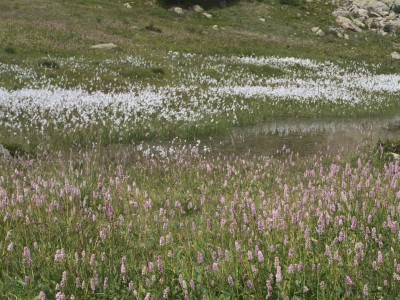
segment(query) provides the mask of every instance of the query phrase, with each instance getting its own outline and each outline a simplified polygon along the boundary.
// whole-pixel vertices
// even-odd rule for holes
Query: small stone
[[[400,155],[396,153],[392,152],[387,153],[394,159],[392,160],[396,160],[396,161],[400,160]]]
[[[345,34],[343,35],[345,40],[349,40],[349,38],[348,34]]]
[[[212,17],[212,15],[206,12],[204,12],[203,15],[204,16],[207,18],[211,19]]]
[[[318,27],[314,27],[310,30],[314,33],[315,33],[319,31],[321,29]]]
[[[325,34],[320,28],[315,34],[320,37],[324,36]]]
[[[219,29],[218,28],[218,25],[213,25],[212,29],[213,28],[215,30]]]
[[[124,6],[125,8],[130,9],[133,7],[128,3],[125,3]]]
[[[118,46],[112,43],[106,43],[104,44],[99,44],[91,46],[90,49],[108,50],[115,49],[113,48],[118,48],[116,47]]]
[[[144,4],[144,6],[153,7],[157,6],[156,5],[154,2],[150,1],[146,1]]]
[[[397,52],[395,51],[391,53],[391,58],[394,60],[400,60],[400,54]]]
[[[0,144],[0,156],[9,157],[11,157],[10,152]]]
[[[386,36],[388,33],[383,30],[379,30],[378,33],[378,34],[382,36]]]
[[[259,21],[264,22],[266,21],[265,18],[259,18]]]

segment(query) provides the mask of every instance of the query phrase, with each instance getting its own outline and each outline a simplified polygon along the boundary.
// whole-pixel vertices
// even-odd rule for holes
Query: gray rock
[[[343,8],[339,8],[332,12],[332,15],[335,17],[343,16],[341,17],[348,17],[350,15],[349,11]]]
[[[128,3],[125,3],[124,6],[125,8],[130,9],[133,7]]]
[[[184,14],[184,10],[180,7],[174,7],[170,9],[172,10],[172,11],[178,14]]]
[[[359,19],[353,19],[353,23],[357,26],[361,28],[364,28],[365,26],[365,24]]]
[[[384,19],[387,21],[396,20],[397,18],[396,12],[395,14],[392,10],[387,17]]]
[[[264,22],[266,21],[265,18],[259,18],[259,21]]]
[[[203,12],[204,10],[201,6],[197,5],[194,5],[192,8],[193,11],[197,13]]]
[[[324,36],[325,34],[320,28],[315,34],[320,37]]]
[[[388,23],[385,23],[391,27],[394,32],[395,30],[395,32],[400,30],[400,19],[395,19],[397,20],[390,20],[386,22]]]
[[[104,44],[99,44],[91,46],[90,49],[108,50],[115,49],[113,48],[118,48],[116,47],[118,46],[112,43],[106,43]]]
[[[314,27],[310,30],[314,33],[315,33],[321,29],[318,27]]]
[[[151,1],[146,1],[144,4],[144,6],[153,7],[157,6],[156,3],[155,3]]]
[[[0,156],[7,157],[11,157],[10,152],[0,144]]]
[[[337,16],[336,23],[338,24],[345,29],[349,29],[353,31],[360,32],[362,32],[362,29],[357,26],[349,19],[348,18],[339,16],[338,18]]]
[[[369,16],[369,14],[368,10],[361,8],[359,9],[357,9],[356,14],[359,17],[368,18]]]
[[[328,31],[331,34],[341,38],[343,37],[343,29],[340,28],[330,27]]]
[[[361,8],[365,8],[366,9],[370,7],[375,3],[378,1],[375,0],[353,0],[353,4]]]
[[[400,60],[400,54],[397,52],[395,51],[391,53],[391,58],[394,60]]]
[[[374,12],[382,16],[386,16],[389,15],[389,6],[386,4],[382,2],[378,1],[374,2],[369,8]]]
[[[203,15],[204,16],[207,18],[211,19],[212,17],[212,15],[206,12],[204,12]]]
[[[389,151],[388,156],[392,158],[392,159],[397,161],[400,160],[400,155],[396,153],[392,152],[390,152]]]

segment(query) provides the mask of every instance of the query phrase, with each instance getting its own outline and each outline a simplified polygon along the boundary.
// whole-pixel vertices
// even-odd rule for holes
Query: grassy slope
[[[362,60],[369,62],[380,62],[390,66],[390,54],[393,42],[398,41],[398,37],[380,37],[374,34],[366,33],[357,34],[349,32],[350,40],[346,41],[329,35],[321,38],[314,35],[310,29],[316,25],[327,31],[330,26],[335,26],[334,19],[331,15],[333,8],[331,4],[319,2],[307,4],[297,7],[282,5],[274,2],[268,3],[242,3],[223,9],[215,9],[208,11],[214,16],[210,20],[200,14],[190,13],[179,15],[160,7],[150,7],[143,5],[143,1],[135,1],[133,9],[126,9],[123,5],[125,1],[35,1],[21,0],[0,3],[0,38],[3,50],[0,61],[18,63],[29,57],[40,57],[47,54],[61,56],[81,56],[102,59],[116,54],[92,51],[88,49],[91,44],[112,42],[120,46],[118,53],[149,55],[155,56],[167,50],[212,54],[246,54],[291,56],[335,60],[339,59]],[[145,29],[150,23],[162,30],[161,35]],[[15,50],[15,54],[8,54],[4,51],[7,47]],[[213,30],[212,25],[218,25],[221,29]],[[265,23],[260,21],[261,17],[266,19]]]

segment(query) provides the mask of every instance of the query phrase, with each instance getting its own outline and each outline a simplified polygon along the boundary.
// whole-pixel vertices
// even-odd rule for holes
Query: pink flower
[[[257,253],[258,259],[260,263],[263,263],[264,262],[264,258],[263,253],[259,250]]]
[[[346,276],[346,284],[350,286],[353,285],[352,279],[347,275]]]
[[[157,264],[158,270],[159,272],[163,272],[163,263],[161,257],[162,256],[158,256],[157,260]]]
[[[282,282],[282,279],[281,266],[278,265],[276,268],[277,269],[276,276],[276,282],[278,283]]]
[[[378,256],[377,260],[378,264],[382,264],[383,263],[383,259],[381,251],[378,251]]]
[[[54,261],[59,263],[63,261],[65,257],[65,254],[64,249],[60,249],[62,250],[56,250],[56,253],[54,257]]]
[[[58,292],[56,295],[56,300],[65,300],[66,299],[64,294],[62,292]]]
[[[198,253],[197,259],[198,263],[198,264],[202,264],[204,261],[204,257],[203,253],[199,252]]]
[[[363,293],[365,297],[368,297],[368,284],[365,284],[363,289]]]
[[[105,291],[108,287],[108,278],[107,276],[104,280],[103,287],[103,288]]]
[[[31,267],[32,263],[32,261],[30,251],[28,247],[24,247],[24,252],[23,254],[24,258],[24,262],[28,265],[26,266]]]
[[[46,300],[46,296],[44,292],[42,291],[40,291],[39,296],[39,300]]]
[[[215,271],[218,271],[219,267],[218,263],[214,262],[212,268],[213,266],[213,270]]]
[[[121,270],[121,274],[125,274],[126,272],[126,267],[125,265],[126,259],[125,255],[123,258],[122,256]]]
[[[233,278],[230,276],[228,276],[228,283],[231,287],[233,284]]]

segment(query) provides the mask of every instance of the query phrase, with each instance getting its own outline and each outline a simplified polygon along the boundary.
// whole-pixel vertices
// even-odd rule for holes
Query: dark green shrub
[[[7,142],[5,143],[3,142],[2,146],[7,150],[9,151],[10,155],[14,157],[25,156],[31,156],[35,155],[34,151],[33,150],[28,148],[28,146],[22,144],[11,142]]]
[[[165,70],[162,68],[152,68],[151,70],[154,74],[161,75],[165,75]]]
[[[386,24],[385,26],[384,24],[383,31],[388,33],[392,32],[392,26],[388,24]]]
[[[392,10],[393,10],[394,13],[399,14],[400,14],[400,5],[394,5]]]
[[[302,4],[302,0],[279,0],[280,4],[286,5],[297,6],[301,5]]]
[[[9,45],[7,46],[6,46],[4,50],[7,54],[12,55],[16,53],[16,52],[15,48]]]
[[[43,60],[38,62],[38,66],[41,67],[51,69],[55,69],[59,68],[59,64],[55,61],[51,60]]]

